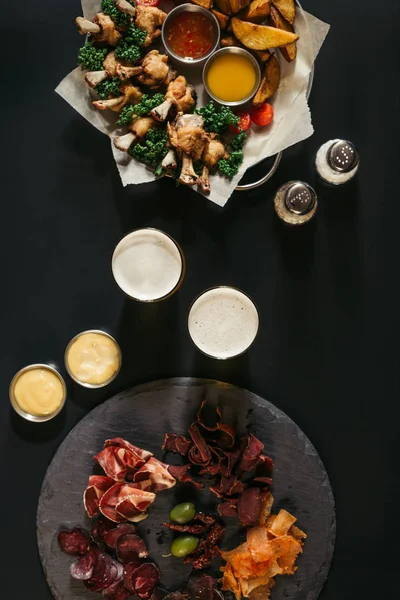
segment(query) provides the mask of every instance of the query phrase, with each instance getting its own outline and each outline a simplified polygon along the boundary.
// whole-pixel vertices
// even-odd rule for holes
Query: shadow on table
[[[233,385],[244,386],[248,385],[249,377],[249,354],[247,352],[235,358],[224,360],[219,360],[208,357],[195,348],[194,359],[192,363],[191,376],[215,380],[232,384]]]
[[[52,440],[58,437],[65,426],[66,418],[65,407],[58,415],[49,421],[42,423],[28,421],[21,417],[12,409],[10,409],[10,423],[13,430],[19,437],[28,442],[37,443]]]

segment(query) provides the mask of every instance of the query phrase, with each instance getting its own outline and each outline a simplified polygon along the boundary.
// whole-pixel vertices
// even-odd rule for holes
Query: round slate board
[[[221,406],[225,422],[236,423],[238,431],[250,430],[265,443],[265,452],[273,457],[275,464],[273,476],[274,514],[282,507],[293,513],[298,519],[297,523],[308,535],[303,553],[298,560],[299,571],[292,577],[276,577],[277,583],[271,594],[273,600],[314,600],[319,596],[329,570],[334,548],[336,527],[334,501],[329,479],[317,452],[305,435],[289,417],[270,403],[246,390],[215,381],[189,378],[178,378],[149,383],[118,394],[92,411],[76,425],[58,449],[44,479],[38,506],[37,525],[39,551],[45,576],[56,600],[93,600],[100,595],[86,591],[82,583],[70,578],[69,567],[74,558],[60,552],[57,541],[57,534],[60,529],[78,525],[89,528],[89,521],[84,510],[82,498],[89,476],[96,468],[92,457],[101,450],[106,439],[119,436],[153,452],[155,456],[177,465],[182,459],[169,453],[167,459],[161,449],[165,432],[186,433],[203,398],[213,405]],[[198,510],[215,511],[216,497],[209,492],[196,493],[190,484],[179,484],[172,489],[160,492],[151,508],[149,518],[139,524],[140,531],[149,549],[151,558],[156,562],[162,573],[161,585],[168,590],[176,590],[188,580],[192,568],[180,560],[168,555],[173,534],[160,524],[167,519],[172,507],[179,502],[195,500]],[[238,526],[236,519],[227,519],[228,528],[222,547],[230,550],[245,539],[244,531]],[[211,574],[220,575],[217,564]]]

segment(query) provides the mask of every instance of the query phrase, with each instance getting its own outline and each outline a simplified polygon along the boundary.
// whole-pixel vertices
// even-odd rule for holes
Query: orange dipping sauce
[[[168,28],[166,36],[166,40],[172,51],[183,58],[188,58],[197,59],[207,54],[212,48],[214,41],[214,32],[212,22],[204,15],[197,12],[188,11],[177,14],[172,20]]]

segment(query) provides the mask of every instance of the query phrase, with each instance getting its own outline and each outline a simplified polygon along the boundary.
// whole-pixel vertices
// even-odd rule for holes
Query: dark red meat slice
[[[140,600],[148,600],[151,596],[160,579],[160,572],[154,563],[145,563],[135,570],[132,575],[132,580],[134,587],[134,591]]]
[[[232,473],[234,467],[239,459],[241,454],[240,449],[237,449],[232,451],[225,450],[224,453],[219,462],[219,469],[222,476],[226,477],[230,477]]]
[[[125,448],[123,448],[116,446],[108,446],[95,456],[94,459],[98,462],[105,472],[107,476],[117,481],[122,481],[127,473],[128,469],[136,469],[144,465],[144,460]]]
[[[138,489],[138,484],[125,483],[120,490],[118,502],[115,510],[127,520],[137,522],[144,519],[147,515],[146,510],[151,503],[155,500],[155,494],[144,490]]]
[[[222,517],[236,517],[237,513],[237,504],[238,500],[236,499],[230,499],[225,502],[219,504],[217,508],[218,512],[218,514]]]
[[[81,555],[85,554],[89,547],[90,543],[90,537],[88,532],[78,527],[76,527],[71,530],[63,530],[59,532],[58,537],[58,541],[62,550],[68,554],[77,555]]]
[[[250,434],[247,440],[247,444],[242,456],[240,464],[240,469],[245,472],[253,470],[260,462],[260,458],[264,445],[261,441],[256,438],[253,434]]]
[[[134,583],[135,579],[133,578],[133,574],[140,565],[140,561],[139,563],[134,561],[129,563],[125,565],[124,570],[123,579],[124,585],[133,595],[135,592]]]
[[[262,496],[259,488],[255,487],[244,490],[239,499],[238,506],[238,516],[240,523],[244,526],[254,525],[258,522],[260,514]]]
[[[233,495],[242,493],[246,486],[244,483],[239,480],[236,480],[235,482],[229,490],[227,494],[227,496],[231,496]]]
[[[190,483],[196,487],[199,490],[203,489],[204,485],[196,481],[188,474],[188,471],[191,467],[190,463],[189,464],[177,466],[173,465],[168,465],[168,470],[171,475],[176,479],[183,483]]]
[[[100,553],[93,571],[93,573],[90,579],[84,582],[85,587],[91,591],[96,592],[101,591],[112,584],[116,580],[117,574],[117,568],[114,564],[115,561],[106,553]]]
[[[91,529],[91,536],[93,540],[99,545],[104,543],[104,538],[107,532],[111,529],[115,529],[115,523],[109,520],[103,516],[100,517],[93,521]]]
[[[197,512],[195,515],[193,520],[200,521],[203,523],[207,524],[211,524],[215,523],[216,520],[214,516],[201,512]]]
[[[208,431],[216,431],[221,420],[221,413],[217,411],[214,407],[210,406],[206,401],[203,401],[198,411],[197,416],[197,421],[202,427]]]
[[[210,449],[200,431],[197,425],[194,423],[189,426],[189,433],[193,441],[194,445],[189,451],[189,459],[195,464],[203,466],[207,465],[211,460],[211,453]]]
[[[235,444],[236,430],[232,425],[222,423],[222,413],[220,408],[215,409],[207,404],[206,401],[203,401],[198,413],[197,418],[198,423],[200,424],[203,430],[206,430],[205,436],[207,440],[214,441],[219,448],[230,448]]]
[[[204,573],[203,573],[195,577],[191,577],[188,584],[189,600],[213,600],[214,590],[216,582],[212,577]]]
[[[206,540],[206,545],[211,548],[217,546],[221,543],[225,533],[226,528],[219,523],[215,523],[208,534]]]
[[[126,534],[118,539],[116,548],[117,552],[117,556],[121,563],[126,564],[133,562],[140,562],[144,558],[148,557],[148,551],[146,547],[145,542],[138,536],[134,534]]]
[[[115,438],[106,440],[104,447],[115,446],[124,448],[133,453],[137,455],[137,456],[145,461],[153,454],[148,451],[138,447],[132,444],[128,441],[120,437]]]
[[[99,502],[101,498],[108,489],[114,485],[114,480],[111,478],[103,476],[91,476],[87,487],[84,493],[83,499],[85,508],[87,513],[90,518],[94,517],[99,511]]]
[[[115,582],[110,586],[104,589],[102,593],[104,598],[106,598],[109,600],[128,600],[132,594],[125,587],[121,579]]]
[[[207,474],[208,474],[214,477],[216,475],[220,473],[220,469],[219,462],[214,462],[204,467],[200,470],[200,475]]]
[[[205,524],[196,524],[180,525],[164,522],[163,525],[172,530],[183,533],[189,533],[195,535],[200,535],[209,529],[209,525]]]
[[[236,493],[231,491],[237,484],[237,479],[235,475],[231,475],[230,477],[221,477],[217,485],[211,486],[210,490],[220,498],[222,498],[226,495]]]
[[[122,487],[127,484],[120,482],[114,484],[102,497],[100,501],[99,506],[100,511],[105,517],[114,522],[119,523],[126,521],[126,519],[116,511],[116,507],[119,501],[119,494]]]
[[[192,441],[184,436],[175,434],[169,434],[165,434],[164,442],[162,448],[164,450],[180,454],[180,455],[185,456],[189,453],[188,452],[192,445]]]
[[[129,534],[139,534],[136,526],[130,523],[123,523],[111,529],[105,533],[104,537],[104,541],[108,547],[113,548],[111,549],[116,549],[118,539],[124,535]]]
[[[260,455],[260,460],[256,468],[255,475],[255,481],[257,481],[271,485],[272,481],[273,461],[271,458],[265,455]]]
[[[137,471],[134,476],[135,483],[146,481],[150,481],[151,485],[145,488],[151,491],[156,492],[173,487],[176,483],[175,478],[168,472],[168,466],[152,456],[146,463],[146,464]]]
[[[74,579],[83,580],[88,580],[92,577],[94,569],[97,563],[98,557],[101,553],[98,547],[92,545],[89,550],[74,563],[71,565],[70,570],[71,575]]]

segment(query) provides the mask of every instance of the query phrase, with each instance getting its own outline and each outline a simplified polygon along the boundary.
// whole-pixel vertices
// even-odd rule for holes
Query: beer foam
[[[112,267],[114,278],[121,289],[132,298],[142,301],[152,301],[161,299],[173,291],[179,282],[183,273],[183,261],[181,253],[173,240],[161,231],[152,229],[142,229],[130,233],[120,241],[115,250],[112,259]]]
[[[227,287],[209,289],[194,302],[189,312],[188,325],[190,336],[197,347],[206,354],[215,358],[222,359],[232,358],[246,351],[253,342],[257,334],[259,325],[259,318],[257,310],[251,299],[242,292],[236,289]]]

